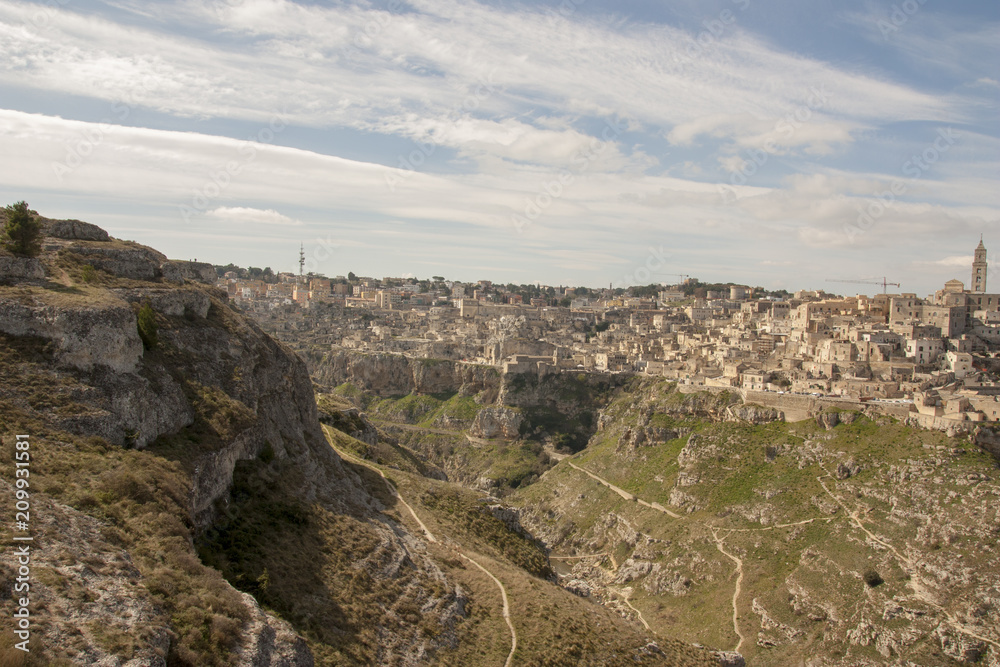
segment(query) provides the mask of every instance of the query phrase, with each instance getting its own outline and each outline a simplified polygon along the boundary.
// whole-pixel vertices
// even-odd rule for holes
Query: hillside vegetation
[[[705,394],[682,395],[668,382],[636,380],[602,413],[601,428],[586,450],[554,467],[534,485],[517,491],[508,501],[523,509],[522,520],[552,547],[555,561],[565,563],[565,573],[607,598],[626,597],[655,631],[711,646],[739,649],[753,665],[821,664],[825,665],[996,664],[1000,652],[1000,588],[995,557],[1000,540],[996,460],[964,441],[858,414],[840,415],[843,423],[828,431],[816,422],[753,424],[705,419],[729,399]],[[646,504],[628,499],[580,471],[590,472]]]

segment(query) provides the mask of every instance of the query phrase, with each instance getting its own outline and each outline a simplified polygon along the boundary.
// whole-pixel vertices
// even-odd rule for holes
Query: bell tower
[[[972,267],[971,291],[974,293],[985,293],[987,281],[987,251],[981,238],[980,242],[975,250],[974,261]]]

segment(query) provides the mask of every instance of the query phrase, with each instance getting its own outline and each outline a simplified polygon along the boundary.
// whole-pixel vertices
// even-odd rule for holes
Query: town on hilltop
[[[1000,293],[987,293],[987,251],[981,240],[974,254],[969,290],[960,280],[952,280],[926,299],[911,293],[841,297],[818,291],[771,293],[736,285],[703,285],[691,277],[678,285],[623,290],[500,285],[485,280],[470,284],[434,279],[344,277],[330,278],[219,266],[220,284],[235,305],[253,314],[267,331],[298,346],[341,348],[492,365],[508,373],[602,372],[647,374],[677,381],[682,390],[739,391],[747,401],[780,409],[790,418],[812,414],[824,408],[870,408],[915,424],[954,433],[972,431],[977,423],[1000,421],[1000,386],[994,354],[1000,350]]]

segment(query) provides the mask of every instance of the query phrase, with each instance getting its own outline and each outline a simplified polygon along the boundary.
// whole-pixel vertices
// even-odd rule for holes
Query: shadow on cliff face
[[[202,562],[219,570],[233,586],[254,596],[264,607],[275,612],[306,637],[318,664],[376,664],[391,656],[430,650],[455,641],[452,630],[456,595],[427,563],[413,563],[408,550],[400,546],[398,525],[366,505],[354,502],[352,486],[364,489],[379,510],[389,510],[398,502],[383,479],[368,467],[342,461],[333,469],[321,464],[318,470],[305,472],[295,460],[276,460],[266,451],[255,460],[237,462],[230,495],[216,504],[216,520],[195,542]],[[310,500],[303,500],[302,488],[309,483],[308,477],[324,479],[329,485]]]

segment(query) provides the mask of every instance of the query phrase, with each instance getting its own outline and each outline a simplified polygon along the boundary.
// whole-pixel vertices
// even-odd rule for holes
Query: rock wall
[[[373,602],[367,618],[379,624],[378,662],[414,665],[437,647],[455,640],[450,629],[464,612],[463,598],[406,528],[381,515],[382,503],[330,448],[320,427],[311,379],[304,361],[231,308],[215,288],[197,283],[214,281],[214,269],[205,265],[168,261],[153,249],[112,239],[99,228],[77,221],[49,221],[34,282],[0,286],[0,330],[6,379],[0,396],[25,423],[34,424],[32,446],[55,451],[67,440],[81,447],[106,447],[108,455],[86,459],[108,468],[89,472],[82,483],[93,492],[78,504],[83,508],[101,505],[93,493],[112,500],[141,487],[124,486],[112,492],[100,485],[126,475],[114,446],[148,451],[127,454],[167,465],[184,483],[165,492],[176,502],[176,513],[150,515],[150,524],[178,528],[181,571],[165,575],[176,561],[146,562],[151,544],[142,544],[142,572],[127,551],[135,543],[116,527],[118,519],[95,518],[49,499],[64,493],[56,485],[32,490],[32,514],[41,509],[32,529],[44,536],[32,558],[33,566],[49,568],[57,584],[32,584],[32,597],[57,613],[44,634],[53,646],[73,644],[79,664],[162,665],[178,638],[155,595],[169,596],[182,612],[201,603],[199,596],[147,588],[149,581],[178,580],[203,576],[191,533],[207,539],[230,514],[237,497],[231,493],[235,471],[272,464],[294,479],[294,498],[303,510],[350,517],[354,542],[372,550],[351,552],[355,567],[366,569],[375,586],[405,578],[398,601],[438,620],[444,630],[433,638],[423,635],[420,624],[390,625],[382,608]],[[217,634],[237,636],[231,663],[259,667],[311,667],[314,662],[309,646],[292,626],[263,610],[251,596],[240,592],[241,613],[197,608],[212,621],[231,625]],[[418,387],[477,380],[475,371],[462,374],[417,364],[411,374]],[[158,344],[146,350],[138,334],[137,311],[148,302],[155,314]],[[122,658],[101,639],[105,630],[133,638],[134,658]],[[74,284],[72,274],[82,261],[106,272],[91,284]],[[339,591],[317,591],[318,608],[334,606]],[[31,380],[22,385],[14,381],[20,367],[30,368]],[[7,585],[9,567],[0,562],[0,588]],[[228,584],[216,578],[210,585],[234,595]],[[15,498],[9,486],[0,479],[2,497]],[[185,646],[197,652],[199,644],[186,633]],[[137,494],[134,506],[141,512],[145,501]],[[72,590],[91,590],[83,599]]]
[[[500,386],[500,373],[492,367],[447,360],[422,359],[387,353],[361,353],[336,347],[333,351],[323,355],[307,355],[307,362],[313,377],[318,383],[332,387],[349,382],[363,391],[382,396],[398,396],[412,393],[425,394],[456,392],[466,395],[484,394],[483,404],[495,402]]]
[[[0,302],[0,331],[11,335],[40,337],[53,341],[58,349],[58,358],[63,363],[85,371],[103,366],[120,373],[130,373],[135,370],[142,355],[142,344],[137,331],[135,314],[129,304],[111,297],[96,304],[89,304],[84,301],[57,302],[41,292],[29,293],[17,301],[7,300]]]
[[[482,438],[492,438],[499,437],[510,440],[518,438],[523,420],[523,416],[520,412],[504,407],[485,407],[478,412],[469,430],[470,436]]]

